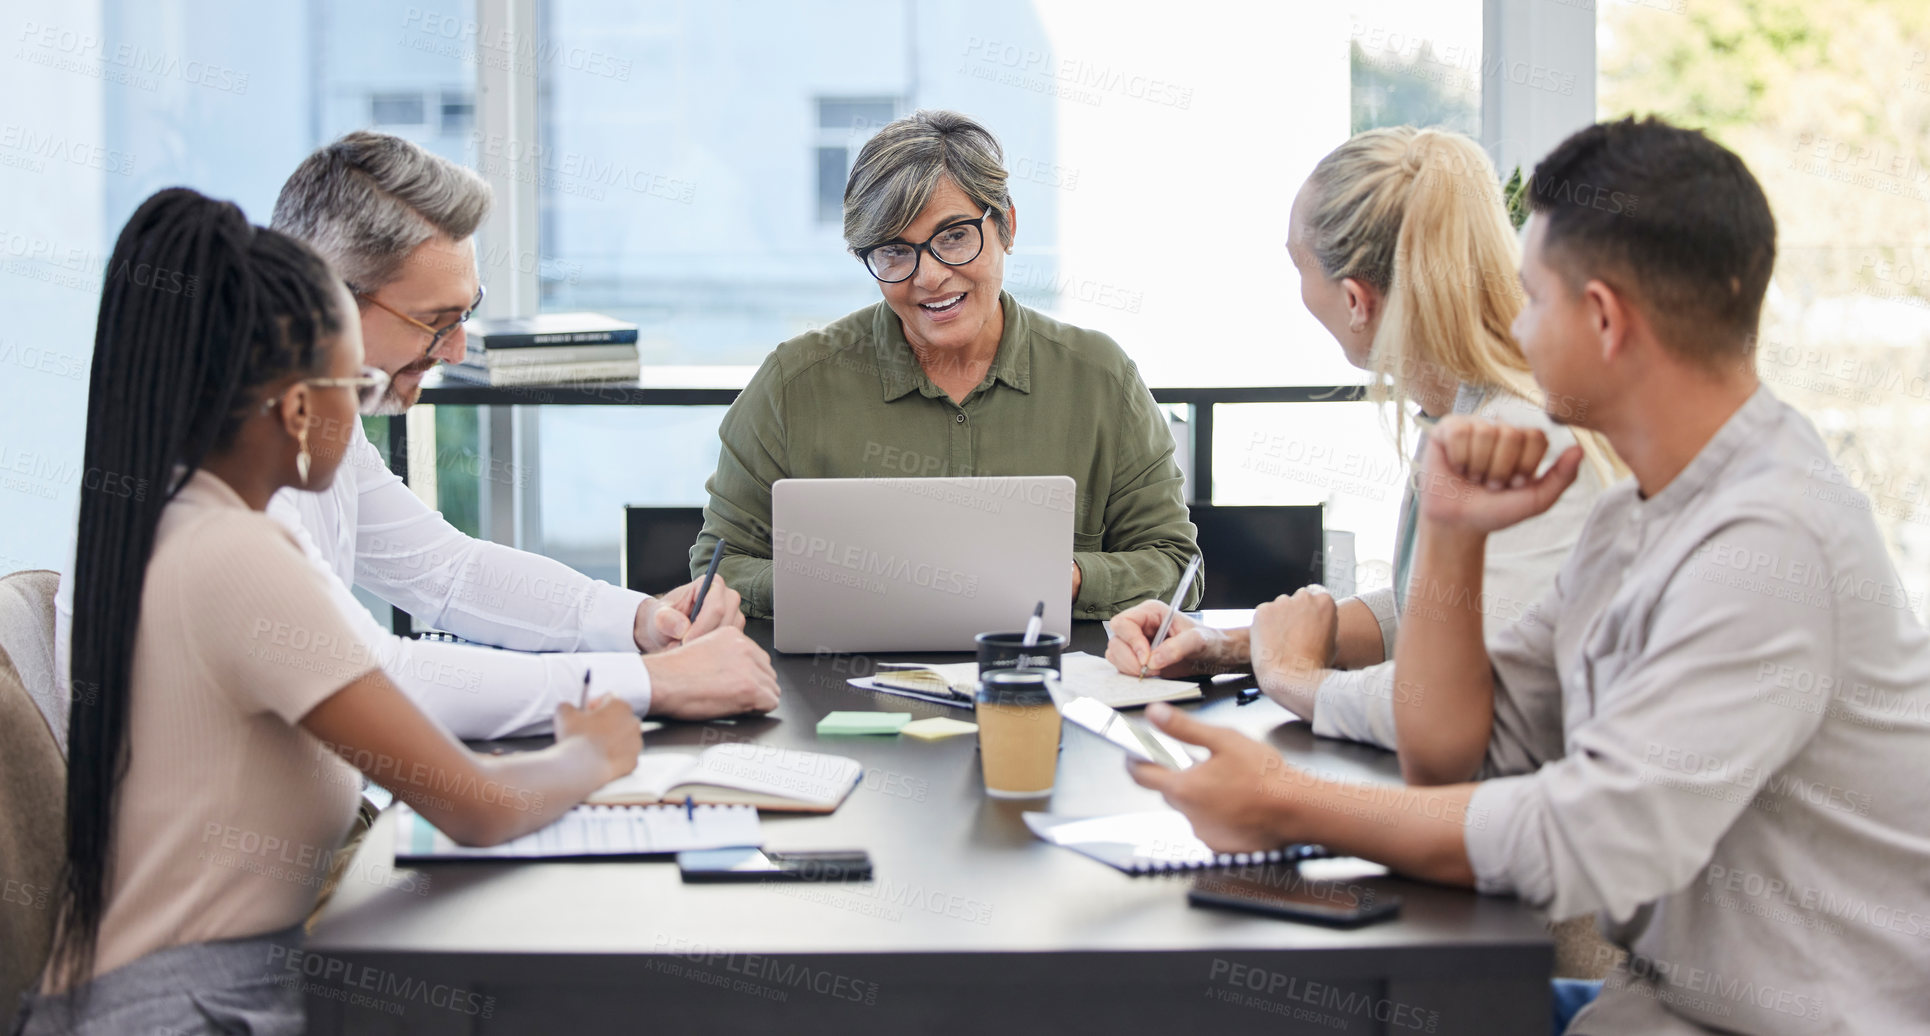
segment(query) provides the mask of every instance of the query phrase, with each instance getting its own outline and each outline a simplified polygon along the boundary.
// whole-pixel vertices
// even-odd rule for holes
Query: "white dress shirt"
[[[1558,919],[1596,912],[1608,937],[1632,953],[1569,1033],[1930,1033],[1930,780],[1930,639],[1916,618],[1863,496],[1840,471],[1808,420],[1760,388],[1672,482],[1645,501],[1630,480],[1604,492],[1574,551],[1530,620],[1510,626],[1489,649],[1496,676],[1513,691],[1561,696],[1567,755],[1532,774],[1483,782],[1471,798],[1465,832],[1467,854],[1482,891],[1514,893]]]
[[[650,681],[634,640],[634,621],[645,596],[589,577],[546,557],[466,536],[416,497],[363,434],[359,424],[331,487],[319,493],[283,489],[271,499],[267,513],[290,530],[312,563],[329,573],[330,592],[389,677],[423,709],[461,738],[475,740],[541,733],[548,729],[558,702],[578,702],[587,672],[595,695],[616,694],[640,715],[649,712]],[[357,583],[424,624],[453,633],[474,644],[400,638],[385,630],[350,592]],[[72,599],[71,579],[64,574],[56,599],[56,657],[60,693],[58,729],[64,729],[69,688]]]
[[[1584,463],[1576,480],[1548,511],[1489,536],[1483,574],[1482,614],[1486,640],[1492,644],[1504,628],[1521,620],[1549,587],[1574,546],[1605,482],[1592,463]],[[1318,735],[1367,742],[1392,750],[1397,747],[1393,705],[1401,692],[1395,680],[1394,652],[1400,612],[1393,587],[1359,595],[1381,625],[1385,662],[1359,669],[1334,672],[1317,687],[1312,729]],[[1482,777],[1531,772],[1562,754],[1560,698],[1551,689],[1496,686],[1492,736],[1480,772]],[[1512,393],[1461,386],[1452,412],[1545,432],[1549,442],[1544,468],[1575,442],[1573,431],[1555,422],[1537,405]],[[1411,486],[1404,494],[1396,581],[1407,579],[1416,515]],[[1449,595],[1435,589],[1409,587],[1401,606],[1429,608]],[[1416,470],[1427,439],[1423,430],[1415,451]]]

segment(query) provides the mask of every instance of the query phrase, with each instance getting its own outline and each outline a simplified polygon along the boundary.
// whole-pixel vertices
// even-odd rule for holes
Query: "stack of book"
[[[635,380],[640,374],[637,325],[594,313],[555,313],[519,318],[471,321],[466,328],[467,351],[463,362],[443,367],[445,376],[492,386],[509,386],[574,382]]]

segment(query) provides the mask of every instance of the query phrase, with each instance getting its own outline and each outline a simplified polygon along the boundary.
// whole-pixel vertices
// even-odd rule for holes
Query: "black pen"
[[[693,621],[700,612],[728,543],[720,538],[716,544],[714,552],[688,617]]]
[[[583,680],[583,685],[579,705],[579,709],[586,709],[590,694],[591,672],[586,668]]]

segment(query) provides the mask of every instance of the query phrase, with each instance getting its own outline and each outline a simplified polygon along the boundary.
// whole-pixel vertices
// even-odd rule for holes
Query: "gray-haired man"
[[[282,491],[267,510],[294,533],[312,559],[338,576],[339,602],[391,678],[456,735],[477,740],[543,730],[561,700],[576,701],[588,678],[597,694],[617,694],[640,713],[697,719],[776,708],[779,691],[767,654],[743,634],[739,595],[717,580],[695,620],[684,618],[697,588],[692,582],[656,599],[589,578],[551,559],[464,535],[418,499],[389,469],[359,430],[331,488],[317,493]],[[473,236],[491,204],[488,187],[476,174],[397,137],[356,131],[312,153],[286,182],[274,210],[273,227],[308,241],[343,275],[359,304],[367,362],[390,374],[388,413],[401,413],[419,397],[422,376],[438,362],[461,360],[466,345],[462,325],[481,298]],[[398,638],[383,630],[349,591],[357,584],[428,623],[474,642],[466,645]],[[57,660],[66,689],[71,592],[63,580],[57,612]],[[265,630],[265,648],[279,631]]]

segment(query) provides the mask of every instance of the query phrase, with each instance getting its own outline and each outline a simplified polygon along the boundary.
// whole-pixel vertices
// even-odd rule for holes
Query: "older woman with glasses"
[[[704,572],[720,539],[730,544],[719,568],[753,617],[772,615],[771,484],[781,478],[1066,475],[1077,482],[1073,559],[1067,586],[1077,618],[1106,618],[1139,601],[1170,594],[1196,547],[1167,423],[1123,350],[1103,333],[1066,325],[1020,305],[1002,289],[1005,256],[1011,252],[1018,224],[998,141],[974,120],[950,111],[921,111],[884,127],[859,153],[844,194],[844,236],[849,247],[879,285],[882,301],[777,346],[722,422],[719,466],[709,482],[704,528],[692,551],[692,574]],[[1199,600],[1197,581],[1186,604]]]

